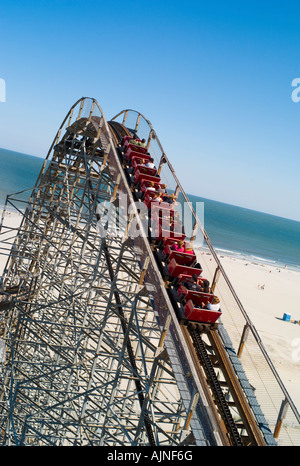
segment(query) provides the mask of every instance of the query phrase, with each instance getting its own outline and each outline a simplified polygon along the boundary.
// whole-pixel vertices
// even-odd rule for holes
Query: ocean
[[[279,217],[192,195],[188,195],[196,211],[196,203],[203,203],[204,209],[204,227],[208,234],[212,244],[220,255],[231,255],[248,260],[282,266],[287,266],[300,271],[300,222]],[[0,149],[0,208],[4,205],[7,194],[13,194],[26,190],[30,190],[17,197],[27,199],[35,183],[43,163],[44,159],[4,149]]]
[[[204,202],[204,227],[215,250],[220,254],[229,255],[259,263],[266,263],[270,265],[287,266],[300,271],[300,222],[264,213],[195,196],[187,195],[195,210],[197,202]]]
[[[0,148],[0,208],[4,206],[7,194],[13,194],[28,190],[17,197],[26,200],[28,199],[35,184],[38,176],[43,164],[44,160],[41,158]]]

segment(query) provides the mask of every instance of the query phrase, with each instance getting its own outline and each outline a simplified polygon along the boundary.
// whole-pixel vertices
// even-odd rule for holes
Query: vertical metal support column
[[[153,131],[151,130],[150,130],[147,143],[146,144],[147,152],[149,149],[149,148],[152,138],[153,140],[155,139],[155,135]]]
[[[80,106],[79,113],[78,111],[77,122],[81,117],[82,112],[85,102],[85,100],[82,100]]]
[[[159,164],[158,171],[158,175],[162,174],[161,173],[162,167],[166,162],[164,155],[165,154],[162,154]]]
[[[246,342],[249,332],[249,325],[246,323],[244,327],[240,342],[237,355],[238,355],[239,359],[241,357],[245,342]]]
[[[287,399],[285,398],[282,402],[281,407],[279,412],[278,417],[274,431],[274,433],[273,435],[276,440],[279,436],[280,431],[282,426],[282,424],[287,412],[289,404]]]
[[[140,113],[137,118],[135,129],[135,134],[137,132],[139,125],[141,117]]]
[[[123,120],[122,124],[125,125],[126,119],[127,119],[128,111],[125,111],[124,114]]]
[[[169,313],[166,318],[165,324],[164,324],[160,340],[158,344],[157,350],[156,353],[158,353],[163,350],[164,341],[168,330],[169,330],[170,325],[171,321],[171,317]]]
[[[214,292],[216,285],[220,276],[220,269],[218,265],[215,271],[214,277],[213,279],[211,288],[213,292]]]
[[[175,192],[174,193],[176,198],[177,198],[180,191],[180,187],[178,184],[175,189]]]
[[[190,426],[191,421],[193,413],[196,408],[198,401],[199,397],[199,393],[195,393],[193,397],[191,398],[190,407],[188,411],[188,413],[185,424],[183,428],[183,432],[187,432]]]

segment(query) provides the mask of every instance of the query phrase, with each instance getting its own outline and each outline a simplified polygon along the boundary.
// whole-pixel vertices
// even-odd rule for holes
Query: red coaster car
[[[217,320],[221,315],[221,310],[217,311],[213,310],[203,309],[196,307],[192,301],[193,300],[189,300],[184,307],[184,310],[186,318],[191,321],[206,323],[215,323]]]
[[[128,143],[126,146],[125,151],[127,157],[129,157],[132,151],[133,152],[137,152],[141,154],[146,154],[147,152],[147,148],[145,147],[132,144]]]
[[[202,270],[198,268],[195,268],[183,265],[177,263],[175,259],[173,258],[168,265],[168,267],[169,273],[171,277],[177,277],[182,274],[190,275],[191,276],[194,274],[198,276],[202,274]]]
[[[163,253],[164,255],[168,255],[167,261],[168,259],[169,263],[173,258],[176,260],[177,264],[190,266],[192,264],[196,261],[196,254],[191,254],[183,252],[179,252],[175,250],[171,249],[172,248],[168,245],[164,248]]]
[[[201,306],[202,303],[206,304],[211,301],[214,295],[211,293],[206,293],[199,291],[190,290],[186,288],[183,284],[181,284],[178,289],[178,296],[184,295],[185,301],[187,302],[191,299],[195,306]]]
[[[148,174],[150,173],[145,173],[145,171],[144,170],[136,169],[134,176],[134,181],[137,185],[137,183],[142,183],[143,179],[145,181],[152,181],[155,183],[160,182],[160,180],[161,180],[159,176],[155,176]]]

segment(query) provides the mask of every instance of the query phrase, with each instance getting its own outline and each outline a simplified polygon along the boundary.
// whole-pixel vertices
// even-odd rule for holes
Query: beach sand
[[[287,269],[274,267],[226,256],[219,255],[221,263],[245,310],[255,327],[272,362],[299,412],[300,409],[300,325],[282,320],[284,313],[291,313],[291,320],[300,321],[300,272]],[[17,228],[23,216],[9,211],[6,215],[4,224]],[[3,272],[8,256],[3,254],[4,249],[0,249],[0,276]],[[0,247],[3,237],[4,228],[0,236]],[[0,210],[0,219],[2,213]]]
[[[228,256],[219,256],[220,261],[243,306],[251,321],[254,325],[275,368],[292,399],[298,411],[300,410],[300,325],[293,321],[300,322],[300,272],[288,269],[240,259]],[[291,314],[290,321],[283,320],[284,313]]]

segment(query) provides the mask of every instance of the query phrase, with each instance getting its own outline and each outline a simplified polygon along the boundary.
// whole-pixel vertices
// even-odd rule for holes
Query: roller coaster
[[[1,323],[0,332],[1,399],[0,410],[0,445],[15,446],[257,446],[298,445],[300,420],[298,412],[276,371],[252,323],[233,289],[194,207],[183,189],[151,123],[139,112],[125,109],[108,122],[96,99],[82,98],[73,105],[61,125],[46,157],[35,186],[29,191],[7,196],[0,225],[1,254],[8,255],[1,279],[0,300]],[[17,228],[9,225],[8,211],[17,212],[21,221]],[[217,295],[221,307],[209,305]],[[199,286],[196,291],[188,287],[193,280]],[[184,250],[175,247],[180,240]],[[203,289],[205,279],[210,288]]]

